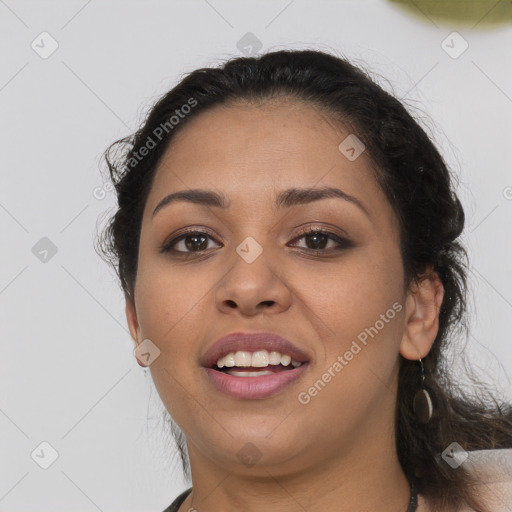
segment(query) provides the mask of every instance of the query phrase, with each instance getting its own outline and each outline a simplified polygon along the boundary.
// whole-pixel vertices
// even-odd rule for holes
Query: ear
[[[125,294],[125,311],[128,325],[133,343],[134,352],[137,347],[143,340],[140,327],[138,321],[134,301],[129,296]],[[145,367],[139,360],[136,356],[137,361],[140,367]]]
[[[426,356],[429,352],[437,335],[439,327],[439,314],[444,295],[444,288],[437,273],[430,269],[417,281],[412,282],[407,293],[405,308],[405,328],[400,347],[400,353],[405,359],[417,360]]]

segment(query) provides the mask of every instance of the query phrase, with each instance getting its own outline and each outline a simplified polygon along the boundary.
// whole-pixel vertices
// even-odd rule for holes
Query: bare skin
[[[348,134],[311,106],[281,100],[270,106],[238,105],[217,107],[196,117],[179,132],[161,161],[143,214],[134,304],[127,297],[126,314],[135,346],[148,337],[161,351],[149,368],[161,399],[186,436],[191,464],[193,491],[179,510],[204,512],[259,511],[357,512],[361,511],[406,512],[410,488],[397,458],[394,437],[394,416],[400,355],[413,361],[428,354],[437,333],[443,287],[436,274],[405,291],[397,219],[389,201],[374,180],[365,152],[351,162],[337,148]],[[272,331],[293,342],[310,356],[309,367],[300,379],[269,398],[248,400],[231,398],[210,385],[198,360],[219,336],[238,331]],[[395,303],[403,306],[330,382],[305,405],[298,400],[299,393],[306,391],[348,350],[361,332],[374,325]],[[289,188],[327,187],[336,187],[360,200],[367,212],[350,202],[335,197],[287,208],[274,206],[277,193]],[[227,209],[175,201],[152,216],[154,208],[169,193],[198,188],[221,192],[231,202]],[[186,226],[205,233],[204,251],[197,252],[197,245],[178,242],[173,248],[190,253],[190,259],[158,251],[163,243],[181,234]],[[264,249],[254,262],[248,263],[234,250],[249,236]],[[351,240],[352,246],[335,250],[339,243],[327,237],[319,242],[299,230],[307,226]],[[257,448],[260,458],[254,466],[244,464],[236,454],[249,442]],[[421,496],[418,512],[429,511]],[[315,256],[313,248],[324,252]]]

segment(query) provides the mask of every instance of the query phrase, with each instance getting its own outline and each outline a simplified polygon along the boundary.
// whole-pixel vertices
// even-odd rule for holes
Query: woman
[[[445,163],[431,141],[401,103],[346,60],[317,51],[278,51],[255,58],[236,58],[215,69],[197,69],[156,102],[138,132],[114,144],[105,154],[120,204],[99,244],[116,268],[126,297],[126,315],[139,365],[149,367],[162,402],[187,441],[181,452],[186,469],[189,460],[192,484],[166,511],[343,511],[418,512],[472,510],[495,512],[512,506],[508,460],[512,460],[512,416],[510,404],[476,403],[457,391],[442,357],[457,326],[465,326],[466,254],[458,239],[464,224],[464,214]]]

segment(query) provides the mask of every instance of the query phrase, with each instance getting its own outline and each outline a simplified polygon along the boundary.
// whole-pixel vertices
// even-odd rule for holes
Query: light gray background
[[[72,511],[162,511],[186,485],[178,467],[167,461],[168,447],[158,420],[162,408],[158,396],[135,361],[125,319],[123,298],[112,274],[92,249],[98,217],[116,204],[112,192],[97,200],[92,192],[103,185],[98,168],[100,155],[110,142],[135,130],[148,106],[184,73],[242,53],[236,43],[249,31],[262,42],[262,50],[311,47],[343,53],[388,78],[382,85],[425,113],[427,127],[461,181],[459,191],[468,215],[465,236],[472,263],[471,335],[468,342],[469,354],[485,381],[494,382],[511,398],[512,349],[509,323],[512,312],[512,236],[512,183],[510,142],[512,115],[512,28],[457,27],[425,16],[413,17],[387,1],[202,1],[29,1],[0,0],[1,67],[0,71],[1,155],[0,221],[2,236],[0,271],[0,512]],[[30,47],[43,30],[49,32],[60,47],[45,60]],[[447,54],[441,44],[455,29],[470,46],[458,59]],[[31,249],[44,236],[57,246],[57,253],[44,264]],[[42,469],[31,456],[35,449],[40,461],[51,452],[39,444],[46,440],[60,455],[48,469]],[[449,44],[460,50],[461,39]]]

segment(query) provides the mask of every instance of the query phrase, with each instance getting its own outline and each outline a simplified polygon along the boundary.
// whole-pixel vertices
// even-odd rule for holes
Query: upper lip
[[[276,334],[268,332],[263,332],[249,333],[240,331],[231,333],[218,339],[208,350],[201,359],[202,366],[211,368],[216,365],[218,360],[231,352],[244,351],[254,352],[260,350],[275,351],[280,353],[289,355],[294,361],[305,362],[309,360],[308,355],[289,341]]]

